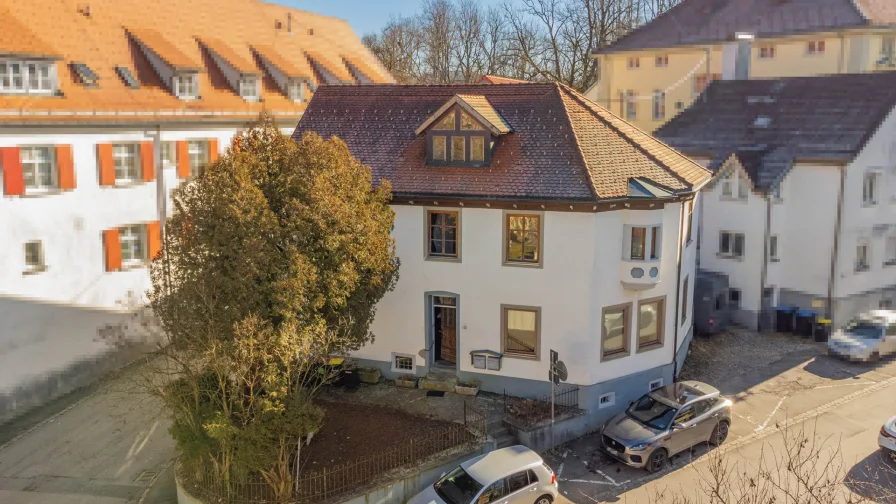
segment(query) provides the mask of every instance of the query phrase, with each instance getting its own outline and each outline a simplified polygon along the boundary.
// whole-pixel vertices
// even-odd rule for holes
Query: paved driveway
[[[717,384],[722,394],[734,400],[732,425],[729,437],[722,449],[725,453],[749,446],[761,446],[763,441],[779,431],[778,425],[797,425],[804,421],[816,418],[835,408],[850,412],[864,396],[896,397],[896,361],[892,360],[876,365],[850,363],[821,354],[823,346],[812,351],[791,355],[771,365]],[[559,475],[562,492],[573,502],[593,502],[584,496],[598,497],[602,500],[612,500],[629,490],[658,479],[705,456],[708,448],[700,447],[673,457],[667,470],[652,476],[642,470],[630,468],[599,452],[599,435],[592,434],[568,444],[545,457]],[[847,426],[829,422],[818,425],[819,434],[838,436],[850,434]],[[869,423],[880,426],[889,417],[882,412],[875,412],[880,418],[868,418]],[[872,432],[865,441],[876,445],[876,435]],[[891,401],[889,416],[896,413],[896,401]],[[862,411],[854,412],[861,418]]]

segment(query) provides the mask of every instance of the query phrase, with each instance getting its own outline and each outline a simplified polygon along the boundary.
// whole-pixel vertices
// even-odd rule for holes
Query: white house
[[[158,251],[171,189],[195,175],[227,148],[233,135],[264,110],[291,133],[318,85],[393,81],[344,21],[252,0],[136,1],[64,3],[48,0],[0,1],[0,195],[0,421],[27,406],[82,384],[107,366],[110,347],[97,338],[98,330],[122,320],[122,313],[140,302],[150,285],[147,262]]]
[[[391,377],[404,373],[425,376],[434,372],[454,374],[461,380],[478,380],[483,390],[526,396],[549,394],[549,354],[554,349],[568,368],[568,383],[580,386],[579,404],[599,419],[656,386],[673,381],[677,357],[682,360],[691,336],[691,308],[696,249],[691,231],[696,192],[710,177],[705,169],[566,87],[554,84],[327,87],[316,92],[294,135],[310,132],[341,138],[360,161],[371,166],[374,179],[391,181],[396,219],[393,234],[401,264],[397,287],[379,303],[372,328],[376,341],[358,351],[353,357]],[[328,112],[337,107],[345,113],[334,116]]]
[[[861,311],[892,305],[896,295],[896,84],[896,75],[889,73],[742,81],[715,81],[701,100],[656,132],[658,137],[711,169],[716,174],[703,193],[701,204],[699,268],[728,275],[730,287],[729,303],[736,311],[736,321],[750,327],[773,328],[772,308],[784,305],[817,312],[839,326]]]

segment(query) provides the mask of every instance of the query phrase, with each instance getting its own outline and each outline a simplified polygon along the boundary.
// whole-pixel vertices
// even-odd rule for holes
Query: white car
[[[878,439],[878,443],[884,453],[888,453],[896,461],[896,415],[887,421],[881,428]]]
[[[896,311],[886,310],[875,310],[859,316],[852,320],[842,329],[836,331],[828,341],[829,353],[859,361],[873,361],[892,353],[896,353]]]
[[[476,457],[465,462],[409,500],[407,504],[551,504],[558,494],[558,487],[555,474],[537,453],[523,446],[514,446],[493,451],[487,454]]]

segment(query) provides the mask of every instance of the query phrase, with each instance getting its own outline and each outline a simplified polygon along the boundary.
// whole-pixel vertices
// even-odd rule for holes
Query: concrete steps
[[[438,373],[430,373],[418,381],[418,388],[425,390],[431,390],[449,392],[454,392],[458,381],[456,376]]]
[[[495,440],[498,449],[511,446],[518,444],[516,436],[511,433],[507,427],[502,424],[489,424],[488,429],[489,435]]]

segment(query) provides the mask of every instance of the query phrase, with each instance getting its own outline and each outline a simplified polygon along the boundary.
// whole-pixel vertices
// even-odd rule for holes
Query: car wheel
[[[868,362],[871,363],[876,363],[880,361],[880,356],[879,352],[875,351],[869,357]]]
[[[712,432],[709,442],[714,445],[717,446],[721,445],[726,439],[728,435],[730,426],[728,422],[723,420],[716,425]]]
[[[540,497],[535,501],[535,504],[551,504],[553,499],[550,495],[544,495]]]
[[[657,472],[661,470],[665,467],[668,460],[668,454],[666,450],[661,448],[654,451],[650,456],[647,461],[646,468],[649,472],[653,473]]]

